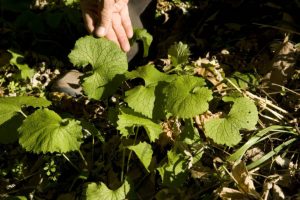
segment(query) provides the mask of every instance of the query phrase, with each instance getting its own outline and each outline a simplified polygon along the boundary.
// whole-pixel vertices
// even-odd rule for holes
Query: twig
[[[63,156],[71,165],[73,167],[79,172],[80,172],[79,168],[67,157],[63,152],[62,154]]]
[[[297,92],[286,87],[275,83],[270,83],[275,86],[281,87],[290,92],[299,96],[300,96],[300,93]]]
[[[254,25],[258,25],[264,27],[276,29],[286,32],[292,33],[295,34],[300,35],[300,33],[292,30],[276,26],[265,24],[257,23],[253,23]]]

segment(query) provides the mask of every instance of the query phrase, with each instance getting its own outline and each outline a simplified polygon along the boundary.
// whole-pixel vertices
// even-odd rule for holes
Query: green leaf
[[[206,136],[211,138],[215,142],[219,144],[225,144],[229,146],[233,146],[240,142],[241,138],[239,131],[241,129],[245,129],[250,130],[255,129],[255,126],[258,120],[258,112],[254,102],[247,98],[243,97],[241,98],[234,99],[234,103],[228,115],[224,118],[211,119],[204,124],[205,132]]]
[[[35,108],[40,107],[47,107],[52,104],[51,103],[51,102],[43,98],[39,98],[30,96],[19,96],[17,97],[1,97],[0,100],[0,125],[6,121],[10,119],[19,112],[21,111],[22,106],[31,106]]]
[[[80,0],[63,0],[65,5],[68,6],[70,6],[74,4],[78,4]]]
[[[15,66],[20,70],[21,74],[21,78],[23,79],[27,79],[27,78],[31,79],[35,73],[35,71],[28,66],[29,65],[23,63],[24,56],[15,52],[11,50],[8,50],[9,53],[11,53],[12,57],[10,61],[10,64]]]
[[[152,118],[154,108],[155,96],[155,85],[153,86],[148,87],[140,86],[134,87],[134,88],[130,90],[125,93],[126,99],[125,97],[125,102],[127,102],[130,108],[131,107],[135,111],[140,113],[146,116],[147,117]]]
[[[162,179],[163,184],[169,186],[173,187],[177,187],[179,186],[186,180],[187,176],[187,164],[184,158],[181,154],[177,153],[173,150],[172,150],[168,152],[168,163],[165,164],[161,167],[157,168]]]
[[[107,95],[113,94],[116,89],[120,83],[121,77],[120,75],[124,74],[127,70],[128,65],[126,55],[115,43],[104,38],[95,38],[91,36],[87,36],[77,40],[74,48],[69,55],[70,60],[75,66],[82,67],[86,67],[89,63],[92,67],[92,70],[88,74],[88,76],[84,78],[83,89],[89,98],[100,99],[104,94]]]
[[[250,73],[244,74],[239,72],[235,72],[229,79],[234,85],[242,89],[247,89],[249,87],[249,83],[251,85],[258,85],[258,81],[257,80],[253,74],[248,74]]]
[[[80,122],[83,129],[84,130],[92,135],[96,137],[103,143],[105,142],[105,139],[101,132],[95,127],[93,123],[90,122],[83,119]]]
[[[204,87],[205,83],[204,79],[192,76],[184,75],[183,76],[179,76],[173,81],[165,88],[164,88],[163,92],[165,96],[165,101],[167,111],[175,116],[183,118],[188,118],[193,117],[202,113],[208,110],[208,103],[212,98],[212,92],[208,88]]]
[[[128,104],[133,110],[142,114],[150,118],[154,118],[154,112],[163,112],[163,110],[159,109],[155,105],[156,102],[159,101],[162,95],[159,95],[158,84],[161,82],[169,82],[173,80],[175,76],[171,75],[167,75],[159,71],[152,65],[148,65],[137,68],[138,69],[131,72],[127,73],[127,78],[133,79],[136,78],[142,78],[145,82],[145,86],[138,86],[126,92],[125,95],[126,96],[125,100]]]
[[[288,127],[279,126],[277,125],[272,125],[274,126],[270,126],[264,129],[263,129],[253,136],[241,147],[232,154],[227,158],[227,161],[231,162],[235,162],[240,159],[244,156],[246,151],[252,146],[258,143],[259,142],[261,142],[262,137],[266,135],[268,133],[272,131],[277,131],[280,133],[284,131],[287,131],[283,129],[288,129]],[[269,137],[264,137],[267,138]]]
[[[31,151],[35,153],[54,153],[52,152],[66,153],[66,152],[79,150],[81,143],[82,133],[82,129],[78,121],[71,119],[63,119],[53,111],[46,109],[39,109],[31,115],[26,118],[21,126],[18,130],[20,134],[19,144],[28,151]]]
[[[184,63],[188,62],[188,59],[191,53],[190,52],[188,45],[181,42],[177,43],[176,43],[169,48],[168,51],[168,55],[170,56],[172,65],[175,66],[182,64],[186,64]]]
[[[139,159],[143,164],[147,171],[149,172],[148,168],[151,162],[152,158],[153,151],[152,150],[151,145],[145,142],[142,142],[136,145],[127,147],[129,149],[135,152],[135,153]]]
[[[153,40],[153,39],[152,35],[148,33],[146,29],[144,29],[138,28],[134,30],[134,37],[132,37],[136,40],[141,40],[143,43],[143,51],[144,49],[143,57],[147,57],[148,55],[150,46]]]
[[[154,65],[150,64],[148,65],[142,66],[138,68],[137,69],[127,73],[126,76],[129,79],[140,78],[144,79],[145,83],[145,86],[156,85],[160,82],[170,82],[176,77],[173,75],[168,75],[157,70]]]
[[[130,190],[130,186],[126,179],[122,186],[115,190],[110,190],[105,184],[101,182],[100,184],[92,183],[87,184],[87,186],[84,190],[83,199],[90,200],[122,200],[126,199],[126,197]]]
[[[293,143],[299,139],[295,137],[296,138],[292,138],[282,143],[278,146],[263,156],[257,160],[248,165],[247,164],[247,169],[250,170],[251,170],[266,162],[267,160],[276,155],[283,149],[288,147]]]
[[[128,128],[130,128],[136,126],[143,126],[146,131],[151,142],[153,142],[157,139],[158,139],[160,134],[162,133],[162,129],[160,124],[155,123],[151,120],[142,116],[142,115],[133,112],[132,110],[128,109],[122,109],[121,114],[117,117],[119,118],[117,122],[118,127],[117,128],[125,138],[126,137],[131,133],[129,133]]]
[[[193,119],[186,119],[184,122],[184,128],[181,133],[180,133],[178,138],[177,141],[181,141],[188,145],[199,144],[201,143],[201,139],[199,133],[197,129],[194,125],[193,123]]]

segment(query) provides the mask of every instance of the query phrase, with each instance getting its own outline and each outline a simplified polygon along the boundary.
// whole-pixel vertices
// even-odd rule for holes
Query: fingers
[[[95,28],[94,25],[94,18],[90,15],[92,14],[86,13],[81,14],[83,15],[83,18],[85,26],[88,32],[91,33],[93,32]]]
[[[117,38],[117,40],[119,44],[123,51],[128,52],[130,50],[130,46],[129,42],[128,37],[124,28],[122,25],[122,20],[120,15],[114,12],[112,22],[112,26]]]
[[[94,33],[95,36],[100,37],[105,37],[110,40],[114,42],[121,47],[123,51],[127,52],[130,50],[130,46],[128,38],[131,38],[133,35],[133,31],[131,21],[129,16],[128,5],[127,7],[128,0],[102,0],[97,2],[97,0],[81,0],[81,4],[83,19],[86,27],[89,33]]]
[[[111,27],[108,31],[106,36],[105,37],[109,40],[114,42],[115,43],[120,47],[120,45],[118,41],[118,39],[115,32]]]
[[[84,21],[85,26],[88,32],[91,33],[94,31],[96,23],[98,18],[97,13],[97,3],[93,2],[95,1],[85,0],[81,0],[80,3],[81,8],[82,12],[82,16]]]
[[[122,25],[125,31],[128,38],[131,38],[133,35],[133,30],[131,20],[129,15],[129,11],[127,6],[127,4],[125,8],[121,10],[120,14],[122,23]]]
[[[102,0],[100,3],[99,16],[99,20],[100,18],[99,24],[96,28],[94,33],[95,33],[96,36],[101,37],[105,36],[107,33],[111,25],[113,10],[114,12],[114,0]]]

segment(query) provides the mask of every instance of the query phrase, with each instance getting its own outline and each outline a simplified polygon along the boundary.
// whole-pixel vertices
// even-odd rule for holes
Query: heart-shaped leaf
[[[129,134],[128,128],[130,128],[136,126],[140,126],[144,127],[146,131],[151,142],[153,142],[157,139],[158,139],[160,134],[162,133],[162,129],[160,125],[155,123],[151,120],[137,113],[136,113],[129,109],[122,109],[121,113],[118,117],[117,125],[118,125],[117,129],[120,130],[121,134],[125,137],[127,137],[130,133]]]
[[[254,129],[256,124],[258,120],[258,112],[254,102],[247,98],[243,97],[234,99],[234,103],[228,115],[224,118],[220,118],[212,119],[208,121],[204,124],[205,132],[206,136],[211,138],[215,142],[219,144],[225,144],[229,146],[236,145],[241,139],[239,131],[241,129],[245,129],[250,130]]]
[[[84,67],[89,64],[92,66],[92,70],[88,73],[87,72],[88,76],[84,78],[83,89],[89,98],[97,99],[101,98],[103,94],[110,95],[108,94],[113,94],[117,87],[120,83],[119,79],[121,79],[120,76],[126,72],[128,67],[126,54],[113,42],[108,40],[104,38],[95,38],[91,36],[87,36],[77,40],[74,48],[69,55],[69,59],[75,66]]]
[[[109,189],[105,184],[101,182],[100,184],[94,183],[89,183],[84,190],[83,199],[90,200],[121,200],[126,199],[126,196],[130,190],[130,186],[126,179],[122,186],[121,185],[118,189],[114,190]]]
[[[48,107],[52,103],[47,100],[43,98],[39,98],[30,96],[19,96],[17,97],[1,97],[0,100],[0,125],[10,119],[20,111],[21,111],[22,106],[31,106],[35,108],[40,107]]]
[[[145,142],[142,142],[136,145],[127,147],[129,149],[135,152],[135,153],[139,159],[143,164],[147,171],[149,171],[148,168],[151,162],[153,152],[150,144],[149,144]]]
[[[204,87],[205,83],[204,79],[192,76],[184,75],[182,76],[178,76],[174,81],[170,82],[168,86],[164,88],[163,92],[165,96],[165,104],[166,110],[175,116],[183,118],[188,118],[193,117],[202,113],[208,110],[208,103],[212,98],[212,92],[208,88]]]
[[[25,119],[18,131],[20,134],[19,142],[22,147],[26,149],[26,151],[31,151],[35,153],[51,153],[55,152],[64,153],[78,150],[82,142],[82,129],[78,121],[71,119],[63,119],[57,114],[53,111],[46,109],[39,109]]]

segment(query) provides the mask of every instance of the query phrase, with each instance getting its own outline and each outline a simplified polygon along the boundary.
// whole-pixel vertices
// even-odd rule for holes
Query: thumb
[[[114,9],[114,0],[100,0],[100,5],[98,13],[99,17],[99,22],[96,28],[95,27],[95,32],[94,32],[96,36],[101,37],[105,36],[107,33],[109,28],[110,28],[112,21],[112,16]]]

